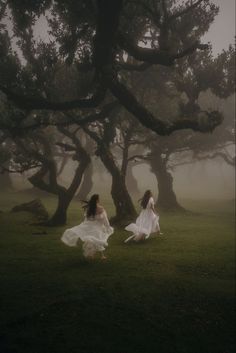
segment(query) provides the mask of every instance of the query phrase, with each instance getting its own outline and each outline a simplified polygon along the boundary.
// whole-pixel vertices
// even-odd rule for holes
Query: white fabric
[[[109,237],[114,231],[112,227],[110,226],[107,215],[104,209],[102,213],[98,214],[94,217],[89,218],[85,217],[85,219],[81,224],[66,230],[63,234],[61,239],[66,245],[71,246],[76,246],[79,239],[83,242],[83,252],[85,257],[93,257],[97,251],[104,251],[108,245],[107,241]]]
[[[154,213],[153,209],[154,205],[154,201],[153,197],[151,197],[148,202],[146,209],[143,209],[140,213],[140,214],[136,220],[136,222],[134,223],[129,224],[125,229],[125,230],[133,232],[133,235],[126,239],[125,242],[127,242],[132,239],[133,240],[137,241],[141,240],[146,239],[150,236],[151,233],[160,232],[159,220],[159,216]]]

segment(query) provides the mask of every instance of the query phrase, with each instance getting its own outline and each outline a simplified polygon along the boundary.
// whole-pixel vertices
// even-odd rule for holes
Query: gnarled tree
[[[12,151],[10,172],[16,172],[21,173],[31,169],[33,173],[28,179],[33,186],[49,193],[56,195],[58,199],[57,209],[47,224],[52,226],[65,224],[67,217],[67,210],[80,184],[85,171],[90,162],[90,157],[82,145],[77,135],[78,128],[73,130],[60,127],[60,131],[63,135],[60,142],[52,143],[52,133],[49,134],[44,131],[38,131],[23,138],[9,136],[14,143],[15,148]],[[72,154],[71,156],[77,163],[74,174],[68,187],[59,184],[58,179],[57,153],[55,151],[56,146]]]
[[[207,46],[200,43],[201,36],[206,32],[218,12],[218,8],[208,0],[187,1],[183,4],[177,6],[174,1],[165,0],[149,1],[114,0],[80,1],[73,0],[69,2],[51,1],[38,2],[26,1],[22,3],[15,1],[5,0],[9,12],[2,10],[2,18],[11,15],[14,35],[18,38],[18,44],[26,64],[19,61],[16,53],[12,49],[11,41],[6,28],[2,39],[10,45],[4,46],[1,52],[2,64],[0,90],[6,94],[8,98],[21,108],[27,110],[33,109],[64,110],[91,108],[97,108],[109,95],[113,96],[146,127],[151,129],[160,135],[167,135],[177,130],[189,128],[200,132],[211,131],[223,120],[219,114],[210,114],[203,120],[198,117],[185,116],[178,120],[170,122],[154,114],[148,107],[143,105],[129,88],[127,82],[120,74],[122,69],[131,70],[138,70],[157,65],[165,67],[172,66],[182,58],[188,56],[199,50],[207,50]],[[67,65],[74,65],[79,72],[87,70],[91,78],[75,98],[62,100],[54,97],[47,92],[47,83],[55,78],[58,62],[63,62]],[[50,39],[50,43],[40,42],[35,41],[33,27],[39,16],[44,16],[46,10],[49,14],[48,24]],[[11,60],[15,61],[14,67],[17,79],[10,81],[5,78],[3,69]],[[135,62],[131,65],[123,60],[126,52]],[[189,19],[196,16],[200,21],[194,24],[194,37],[192,33],[193,25]],[[190,35],[182,37],[183,27]],[[139,46],[144,41],[148,46]],[[151,32],[151,41],[147,36]]]
[[[111,194],[116,210],[116,214],[112,221],[114,223],[124,224],[136,217],[136,211],[126,185],[127,172],[129,163],[136,158],[132,147],[140,143],[138,135],[140,129],[135,120],[125,114],[124,117],[121,111],[118,115],[116,112],[116,117],[113,116],[113,121],[107,119],[102,124],[100,123],[92,124],[89,126],[84,127],[85,132],[96,142],[97,146],[96,154],[99,156],[105,167],[111,175],[112,179]]]

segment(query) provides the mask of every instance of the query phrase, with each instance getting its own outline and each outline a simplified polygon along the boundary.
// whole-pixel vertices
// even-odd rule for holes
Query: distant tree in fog
[[[188,115],[201,114],[202,111],[207,112],[203,104],[202,100],[204,100],[206,105],[212,109],[212,105],[215,110],[219,109],[224,117],[224,122],[211,133],[202,134],[188,130],[176,132],[169,137],[153,139],[150,145],[150,151],[149,158],[151,169],[156,176],[159,190],[157,203],[158,207],[167,210],[182,210],[181,206],[177,202],[176,196],[173,190],[173,177],[170,172],[175,166],[202,159],[220,157],[229,163],[234,163],[234,159],[230,156],[225,147],[234,144],[235,139],[234,122],[233,117],[227,114],[227,110],[223,110],[215,107],[215,103],[211,102],[213,97],[218,98],[218,105],[223,105],[226,99],[234,94],[234,51],[231,46],[228,51],[224,51],[215,58],[209,53],[194,54],[198,59],[184,59],[179,64],[176,70],[164,73],[169,77],[168,81],[171,89],[163,92],[167,98],[167,107],[163,107],[170,119],[170,105],[174,105],[173,111],[181,116],[186,114]]]
[[[71,201],[78,189],[82,180],[83,175],[90,162],[90,157],[82,144],[78,135],[78,128],[72,128],[59,127],[60,134],[55,133],[55,131],[46,131],[37,129],[34,133],[31,132],[24,136],[24,139],[9,135],[7,139],[11,142],[12,146],[9,161],[9,169],[6,171],[12,172],[23,173],[27,171],[31,171],[30,175],[28,178],[29,182],[36,188],[57,196],[58,202],[57,207],[55,212],[47,224],[52,226],[65,224],[67,219],[67,210]],[[58,182],[58,172],[61,167],[61,154],[65,152],[69,153],[71,158],[77,163],[73,174],[70,179],[70,183],[67,187],[62,185]],[[1,166],[2,170],[6,169],[3,163]]]

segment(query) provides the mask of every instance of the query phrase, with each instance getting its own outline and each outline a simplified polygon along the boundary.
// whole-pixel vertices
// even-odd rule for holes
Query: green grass
[[[98,259],[90,263],[83,259],[81,247],[73,248],[66,247],[60,240],[61,234],[66,227],[46,228],[47,235],[32,235],[41,227],[29,225],[33,221],[27,213],[8,213],[9,209],[18,202],[32,200],[32,195],[16,194],[0,194],[0,209],[6,212],[0,214],[0,243],[1,259],[0,272],[1,304],[0,353],[173,353],[230,353],[234,351],[235,308],[234,303],[235,289],[234,285],[235,265],[234,228],[232,203],[222,202],[194,202],[186,201],[185,205],[198,213],[184,215],[161,215],[161,225],[165,236],[153,238],[142,244],[133,244],[125,245],[123,241],[127,235],[125,231],[117,230],[110,239],[107,252],[108,260],[103,263]],[[73,203],[69,211],[68,226],[76,225],[81,219],[81,213],[77,203]],[[56,204],[54,198],[44,198],[44,203],[51,212]],[[113,211],[108,202],[104,202],[110,215]]]

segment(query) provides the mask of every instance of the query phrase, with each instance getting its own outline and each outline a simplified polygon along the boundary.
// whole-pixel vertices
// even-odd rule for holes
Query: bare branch
[[[137,46],[135,42],[134,44],[128,37],[123,35],[119,32],[118,39],[118,43],[128,54],[132,56],[137,60],[142,61],[146,63],[153,64],[157,64],[165,66],[170,66],[174,64],[175,60],[186,56],[191,54],[197,50],[197,49],[202,50],[208,49],[208,45],[201,44],[197,41],[189,47],[184,49],[178,53],[171,53],[167,50],[155,49],[145,48]]]
[[[57,141],[56,145],[63,148],[65,151],[74,151],[76,150],[75,146],[73,146],[69,144],[58,142]]]
[[[168,21],[171,21],[177,19],[177,18],[182,16],[188,13],[199,5],[201,5],[199,4],[205,0],[199,0],[197,1],[190,6],[186,7],[184,10],[178,11],[169,16]]]
[[[218,112],[206,113],[207,120],[203,122],[196,117],[195,119],[183,117],[183,118],[173,122],[167,122],[155,117],[151,112],[138,102],[136,98],[127,87],[120,82],[114,77],[107,76],[108,84],[109,88],[113,94],[129,112],[130,112],[146,127],[154,131],[158,134],[163,136],[169,135],[174,131],[184,129],[191,129],[195,131],[206,132],[213,131],[213,129],[221,123],[223,119],[222,115]]]
[[[91,123],[95,121],[101,121],[106,118],[109,113],[114,109],[116,109],[119,105],[118,101],[114,101],[105,105],[97,112],[95,112],[86,116],[79,116],[75,114],[77,113],[68,113],[64,116],[67,118],[63,121],[53,121],[55,122],[41,121],[33,124],[27,125],[21,125],[11,126],[4,124],[0,123],[0,128],[1,130],[10,131],[14,132],[15,131],[19,133],[22,132],[24,133],[31,130],[34,130],[41,127],[46,126],[65,127],[76,124],[77,125],[82,126],[86,124]]]
[[[198,41],[196,41],[193,45],[185,49],[184,49],[178,53],[174,55],[173,54],[174,59],[179,59],[191,54],[195,52],[197,48],[198,49],[201,50],[205,50],[209,48],[208,44],[202,44]]]
[[[98,135],[99,134],[97,134],[86,126],[84,126],[83,129],[87,134],[89,136],[95,141],[98,143],[96,144],[100,144],[101,142],[102,141]]]
[[[78,108],[94,108],[98,106],[103,100],[105,96],[105,91],[106,91],[104,87],[99,87],[96,92],[89,98],[84,98],[71,101],[61,102],[54,102],[40,97],[36,98],[30,97],[26,95],[16,93],[12,91],[6,87],[0,84],[0,90],[11,100],[20,108],[25,109],[35,109],[35,110],[39,109],[59,111],[63,111],[70,110]]]
[[[12,173],[21,174],[25,172],[42,166],[42,164],[40,163],[32,164],[27,166],[21,167],[23,168],[11,169],[7,168],[2,165],[0,166],[1,172],[0,170],[0,174],[4,174],[5,172],[10,173]]]
[[[162,51],[158,49],[152,49],[140,47],[138,46],[125,36],[123,34],[119,33],[117,40],[120,47],[126,51],[129,55],[133,56],[136,60],[143,61],[146,63],[153,64],[158,64],[166,66],[170,66],[174,64],[174,59],[171,54],[165,51]]]

